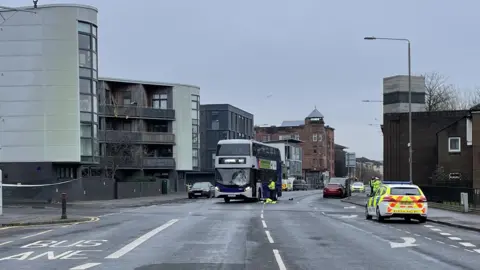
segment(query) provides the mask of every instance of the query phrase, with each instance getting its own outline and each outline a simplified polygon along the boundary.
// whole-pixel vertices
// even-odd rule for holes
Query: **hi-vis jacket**
[[[268,184],[268,188],[271,190],[275,190],[275,183],[276,182],[272,181]]]

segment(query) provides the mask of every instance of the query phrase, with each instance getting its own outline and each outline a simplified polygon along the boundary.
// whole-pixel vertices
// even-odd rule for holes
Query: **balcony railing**
[[[100,160],[101,165],[108,167],[128,168],[137,169],[176,169],[176,164],[174,157],[135,157],[131,158],[123,157],[101,157],[101,162]]]
[[[171,133],[155,132],[134,132],[130,131],[108,130],[100,130],[98,133],[98,137],[100,141],[107,142],[126,142],[140,144],[175,144],[175,135]]]
[[[149,107],[127,106],[102,105],[101,105],[99,107],[99,114],[108,117],[125,117],[134,118],[157,119],[162,119],[175,120],[175,110],[171,109],[158,109]]]

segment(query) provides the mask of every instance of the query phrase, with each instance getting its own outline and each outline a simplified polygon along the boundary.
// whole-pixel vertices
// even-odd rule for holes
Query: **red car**
[[[333,197],[345,197],[345,192],[343,186],[339,184],[335,184],[331,183],[333,184],[329,184],[324,188],[323,192],[323,196],[324,198]]]

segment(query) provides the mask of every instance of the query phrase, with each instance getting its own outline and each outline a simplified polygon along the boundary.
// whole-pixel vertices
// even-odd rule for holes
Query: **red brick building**
[[[333,175],[335,171],[335,166],[334,129],[324,124],[324,117],[316,108],[302,121],[283,121],[282,126],[259,127],[255,127],[256,140],[261,141],[282,140],[290,138],[303,141],[302,146],[303,168],[303,177],[310,183],[318,183],[322,178],[322,173],[327,172]]]

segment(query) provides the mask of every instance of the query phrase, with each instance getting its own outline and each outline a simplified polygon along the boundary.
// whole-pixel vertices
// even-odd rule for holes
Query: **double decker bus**
[[[232,199],[255,200],[260,200],[269,196],[268,182],[272,179],[276,182],[276,189],[279,198],[282,194],[282,164],[280,152],[278,148],[252,140],[240,139],[232,139],[228,140],[220,140],[217,145],[215,161],[215,197],[222,198],[227,204]]]

